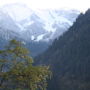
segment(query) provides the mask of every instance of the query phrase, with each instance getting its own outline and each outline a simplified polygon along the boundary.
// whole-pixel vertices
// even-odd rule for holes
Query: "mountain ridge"
[[[28,32],[30,33],[28,41],[29,40],[31,39],[30,35],[34,37],[34,39],[32,40],[37,41],[48,41],[52,39],[52,40],[56,38],[56,36],[58,37],[60,35],[68,29],[73,23],[79,14],[80,13],[79,11],[71,10],[48,10],[50,9],[46,10],[33,10],[29,8],[23,4],[9,4],[11,5],[6,5],[1,8],[1,12],[2,10],[6,15],[8,14],[11,19],[12,17],[13,22],[14,21],[11,25],[10,23],[11,26],[7,26],[10,27],[14,25],[12,25],[13,23],[17,26],[13,28],[17,28],[15,29],[20,32],[24,32],[24,36],[22,33],[21,37],[24,39],[25,32],[28,33]],[[58,35],[54,34],[56,33],[61,33]],[[48,38],[46,37],[49,33],[50,37],[49,35]],[[41,39],[38,37],[42,36],[42,38]],[[32,34],[32,30],[34,33],[36,34]],[[22,10],[23,8],[23,12]],[[28,38],[27,36],[26,38]],[[17,29],[18,28],[20,29]],[[61,29],[58,29],[59,28]],[[37,34],[39,35],[36,35]]]

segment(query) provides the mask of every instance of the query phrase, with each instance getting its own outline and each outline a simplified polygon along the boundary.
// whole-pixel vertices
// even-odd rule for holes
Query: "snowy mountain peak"
[[[15,3],[16,4],[11,4],[3,6],[0,10],[0,25],[1,25],[0,27],[4,27],[9,30],[10,29],[16,32],[16,31],[20,31],[18,32],[20,36],[20,37],[26,40],[31,41],[29,40],[34,41],[47,41],[52,40],[58,37],[59,36],[69,28],[73,23],[76,19],[77,17],[80,13],[80,12],[76,10],[60,9],[55,10],[53,9],[48,9],[44,10],[36,9],[32,10],[34,9],[28,8],[25,4],[21,4]]]
[[[17,22],[27,18],[28,17],[34,12],[24,4],[16,3],[15,4],[11,4],[3,6],[1,9],[5,12],[9,14],[16,22],[17,20]]]
[[[14,29],[15,32],[19,31],[20,28],[17,26],[17,22],[16,24],[15,21],[10,17],[8,13],[4,13],[6,12],[0,10],[0,28],[11,30],[13,31]]]

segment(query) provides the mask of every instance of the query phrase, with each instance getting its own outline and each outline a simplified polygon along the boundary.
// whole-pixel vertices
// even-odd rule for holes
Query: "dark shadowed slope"
[[[81,14],[77,19],[73,26],[65,33],[61,36],[60,37],[59,39],[54,41],[52,45],[51,45],[47,51],[38,57],[37,58],[39,64],[47,64],[51,65],[51,67],[53,71],[53,77],[51,81],[50,82],[49,89],[47,90],[90,90],[90,10],[88,10],[85,14]]]

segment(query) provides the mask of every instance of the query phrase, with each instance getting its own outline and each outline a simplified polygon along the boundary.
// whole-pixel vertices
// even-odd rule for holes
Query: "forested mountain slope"
[[[47,49],[47,51],[42,54],[43,55],[38,56],[36,60],[38,60],[39,64],[47,64],[51,65],[51,66],[53,73],[53,77],[51,81],[49,82],[50,84],[48,90],[90,90],[90,10],[89,10],[84,14],[80,14],[73,26],[66,32],[61,36],[60,36],[58,40],[55,40],[51,46]]]

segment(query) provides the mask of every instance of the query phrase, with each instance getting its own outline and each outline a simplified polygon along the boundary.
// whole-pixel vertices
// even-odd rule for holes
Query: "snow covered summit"
[[[69,28],[73,23],[76,19],[77,17],[80,13],[80,12],[76,10],[60,9],[54,10],[53,8],[52,10],[50,9],[42,10],[38,9],[34,9],[34,10],[30,8],[29,9],[26,5],[22,4],[19,4],[15,3],[17,4],[12,4],[6,5],[2,7],[1,6],[0,13],[0,27],[6,29],[10,30],[9,31],[13,30],[13,32],[15,32],[19,33],[19,37],[20,37],[26,40],[33,41],[47,41],[52,40],[58,37],[59,36]],[[18,38],[18,35],[17,36]]]

